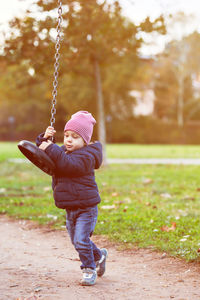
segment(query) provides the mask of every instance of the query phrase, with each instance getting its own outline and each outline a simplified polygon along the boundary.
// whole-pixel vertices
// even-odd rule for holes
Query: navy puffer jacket
[[[55,204],[58,208],[67,209],[73,209],[89,207],[93,206],[97,204],[101,201],[100,198],[97,185],[95,181],[95,177],[94,170],[99,168],[102,162],[102,146],[100,142],[96,142],[88,145],[82,148],[69,153],[65,153],[65,146],[60,147],[56,144],[52,144],[47,147],[45,151],[50,158],[52,159],[56,166],[56,170],[54,175],[52,178],[52,185]],[[38,147],[44,139],[42,134],[37,137],[36,143]]]

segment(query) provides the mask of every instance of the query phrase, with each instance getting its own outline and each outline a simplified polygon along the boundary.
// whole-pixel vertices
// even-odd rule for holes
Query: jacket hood
[[[101,166],[103,158],[102,151],[102,145],[100,142],[96,142],[91,144],[85,147],[88,149],[84,149],[93,155],[95,159],[95,169],[97,169]]]

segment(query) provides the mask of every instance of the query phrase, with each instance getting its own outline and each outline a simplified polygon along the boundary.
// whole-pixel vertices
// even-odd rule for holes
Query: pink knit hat
[[[71,118],[66,124],[64,128],[64,131],[68,131],[67,130],[76,132],[79,136],[80,135],[88,145],[90,141],[92,136],[93,130],[93,126],[95,125],[96,121],[90,113],[86,111],[78,111],[78,112],[72,115]]]

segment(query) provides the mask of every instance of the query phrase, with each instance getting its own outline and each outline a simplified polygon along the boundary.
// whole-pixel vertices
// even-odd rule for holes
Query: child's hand
[[[51,143],[52,145],[52,141],[48,140],[47,142],[43,141],[39,147],[40,149],[44,151]]]
[[[49,128],[48,126],[45,132],[44,137],[45,138],[53,137],[56,132],[53,127],[49,126]]]

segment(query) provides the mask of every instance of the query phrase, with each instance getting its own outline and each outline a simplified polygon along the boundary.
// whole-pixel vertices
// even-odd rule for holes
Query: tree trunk
[[[178,100],[177,115],[177,119],[178,125],[179,127],[183,127],[184,122],[183,113],[184,102],[183,97],[184,82],[182,74],[179,74],[178,83],[179,84],[178,91]]]
[[[102,144],[103,148],[103,164],[105,165],[107,164],[106,147],[106,130],[105,126],[104,107],[103,95],[102,91],[101,76],[100,69],[98,61],[95,58],[94,63],[95,82],[96,88],[97,101],[98,117],[98,136],[99,140]]]

